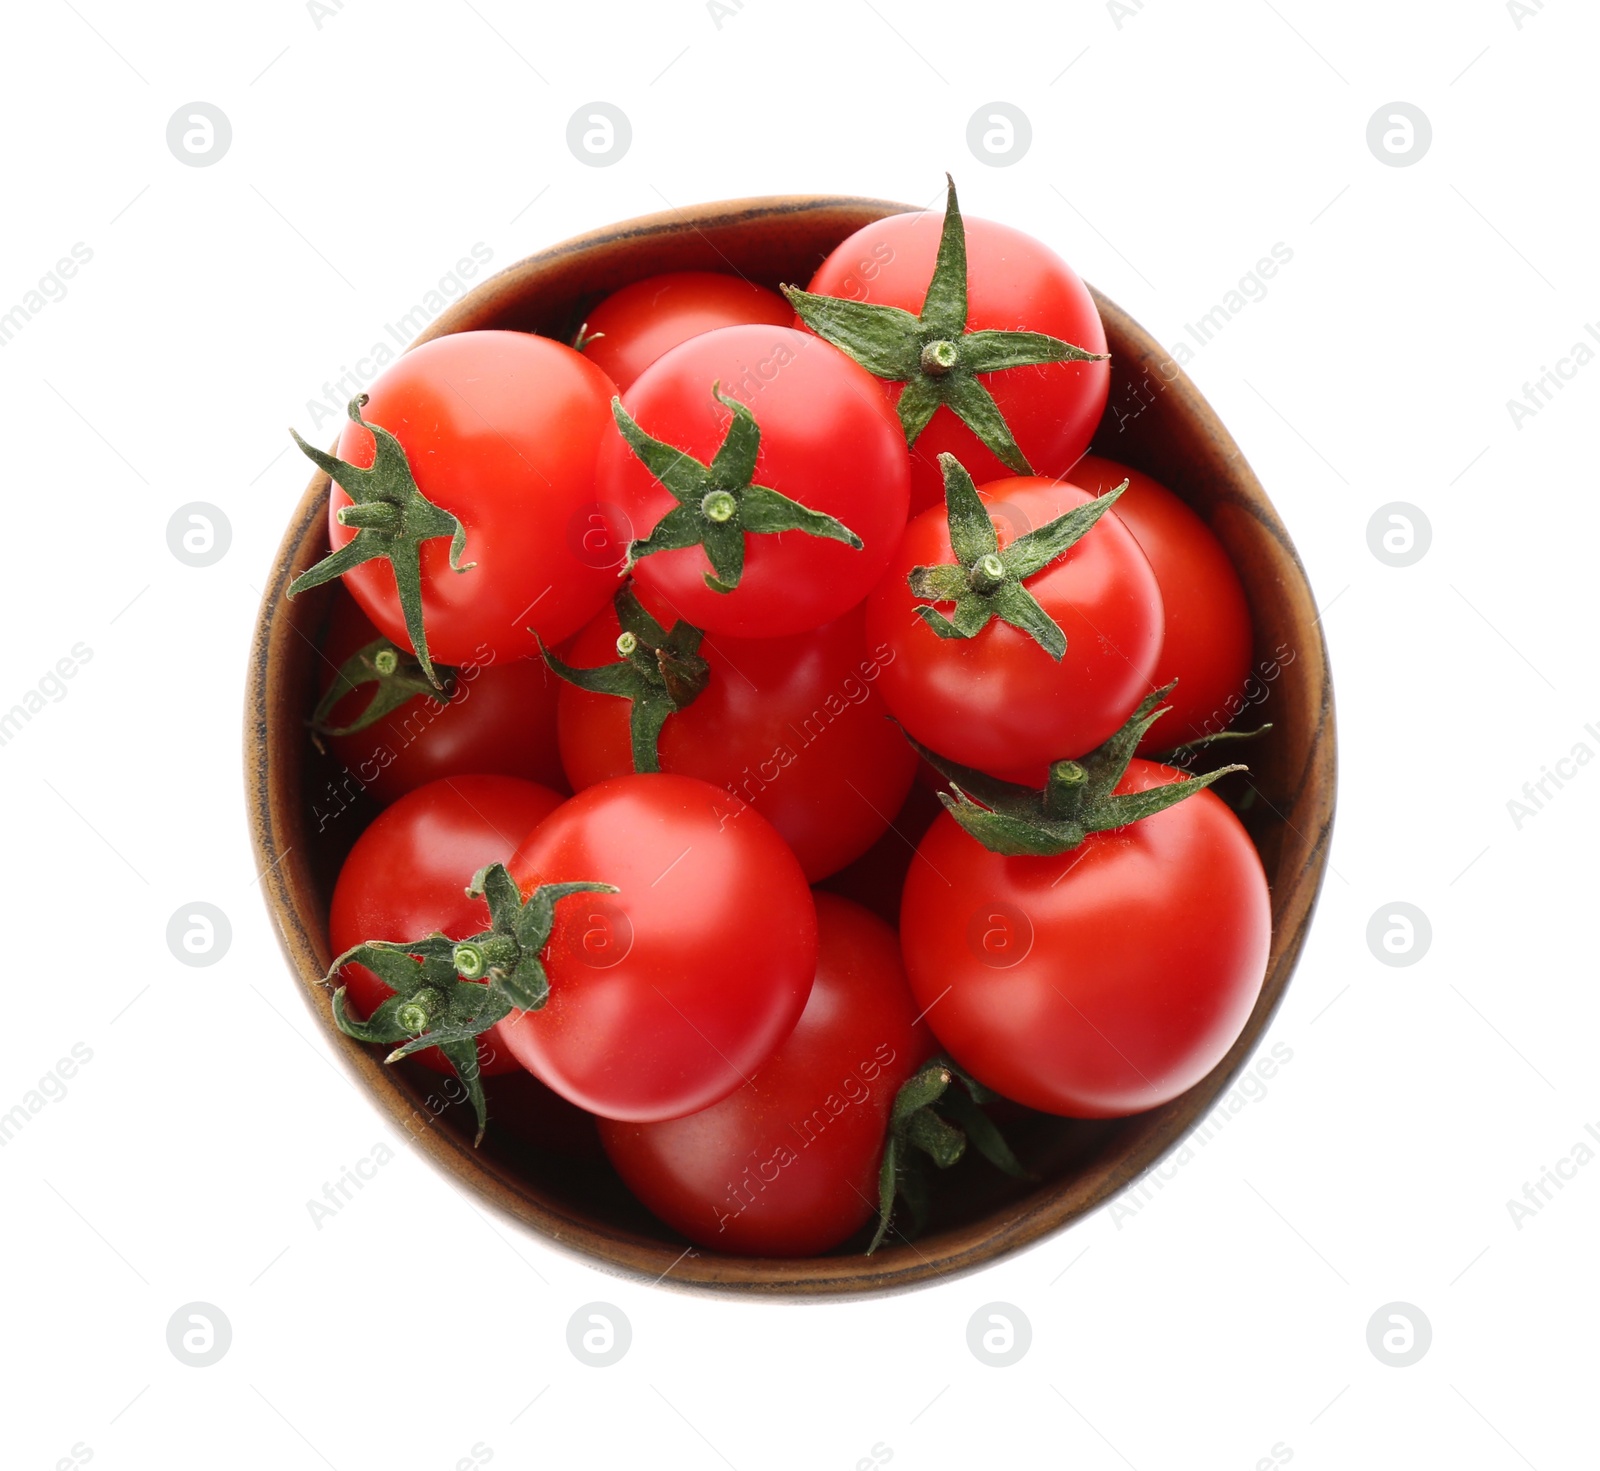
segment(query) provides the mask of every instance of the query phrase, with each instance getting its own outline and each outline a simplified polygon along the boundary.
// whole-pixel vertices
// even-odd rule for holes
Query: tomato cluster
[[[1196,1084],[1233,1046],[1261,989],[1271,936],[1267,881],[1248,835],[1212,785],[1237,766],[1187,772],[1227,723],[1249,671],[1252,629],[1243,591],[1223,549],[1194,511],[1148,475],[1087,453],[1107,400],[1106,339],[1090,292],[1056,254],[1014,229],[961,216],[952,184],[945,212],[889,216],[839,244],[803,290],[690,271],[638,281],[596,304],[572,345],[524,331],[466,331],[417,346],[353,401],[335,455],[301,446],[330,475],[329,556],[296,579],[292,594],[339,578],[312,730],[379,809],[346,858],[331,904],[333,1015],[349,1034],[458,1078],[483,1130],[491,1113],[536,1145],[549,1092],[592,1118],[614,1169],[653,1213],[692,1242],[739,1254],[806,1255],[918,1228],[939,1168],[972,1149],[1002,1171],[1027,1176],[997,1124],[1026,1110],[1093,1119],[1150,1110]]]

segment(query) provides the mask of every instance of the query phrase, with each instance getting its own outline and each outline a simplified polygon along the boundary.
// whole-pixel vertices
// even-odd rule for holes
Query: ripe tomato
[[[923,603],[911,593],[907,580],[914,567],[955,561],[944,507],[935,507],[914,517],[882,581],[868,600],[866,628],[869,645],[886,644],[894,657],[884,660],[881,693],[898,720],[922,743],[964,765],[994,772],[1011,771],[1085,753],[1117,730],[1148,690],[1160,647],[1163,604],[1153,571],[1132,536],[1111,510],[1059,558],[1023,584],[1067,637],[1066,651],[1058,663],[1028,633],[996,618],[972,638],[940,638],[913,610]],[[1001,548],[1093,498],[1073,485],[1028,476],[995,481],[977,491],[994,520]]]
[[[1198,515],[1172,492],[1146,474],[1092,454],[1081,460],[1071,473],[1071,481],[1096,496],[1127,480],[1128,486],[1114,510],[1135,537],[1149,561],[1161,590],[1164,612],[1164,639],[1151,684],[1158,688],[1177,678],[1167,713],[1140,742],[1140,752],[1164,751],[1227,727],[1250,672],[1253,637],[1249,610],[1240,579],[1220,542]]]
[[[890,721],[877,689],[882,657],[864,644],[862,610],[855,609],[827,625],[787,638],[752,640],[719,637],[702,641],[698,652],[711,664],[708,684],[690,705],[668,716],[657,743],[661,770],[703,779],[749,802],[786,839],[812,883],[845,866],[874,844],[902,803],[912,780],[917,757]],[[559,735],[562,760],[575,791],[632,770],[629,700],[564,684],[559,697]],[[563,652],[577,666],[601,665],[616,659],[617,615],[608,607]]]
[[[498,1026],[508,1048],[529,1071],[567,1099],[602,1117],[642,1121],[676,1117],[708,1106],[737,1088],[789,1034],[803,1009],[816,967],[815,906],[797,860],[765,819],[723,791],[689,777],[659,774],[617,777],[581,791],[531,833],[507,865],[524,897],[541,883],[600,881],[616,886],[618,894],[574,896],[557,905],[544,961],[551,988],[542,1009],[514,1014]]]
[[[471,331],[440,337],[405,353],[373,383],[362,417],[397,438],[422,496],[459,521],[465,537],[462,560],[471,570],[452,570],[450,537],[436,536],[420,544],[422,622],[431,656],[445,664],[464,665],[484,647],[498,660],[538,655],[533,629],[548,643],[560,642],[593,616],[615,589],[615,569],[580,554],[594,503],[595,457],[603,436],[614,437],[608,408],[614,385],[598,367],[562,343],[521,331]],[[383,634],[402,647],[413,649],[391,565],[380,558],[344,572],[345,585]],[[341,433],[337,454],[358,470],[373,467],[377,447],[371,431],[351,421]],[[351,501],[336,479],[329,507],[329,540],[336,554],[360,533],[337,519]]]
[[[753,324],[790,326],[794,314],[786,301],[775,292],[733,275],[708,271],[684,271],[656,275],[631,284],[607,297],[590,312],[584,327],[583,354],[607,373],[621,391],[626,391],[648,366],[670,349],[692,337],[726,326]]]
[[[458,668],[452,693],[446,700],[419,693],[359,730],[325,737],[331,752],[379,804],[386,805],[410,791],[442,777],[491,774],[519,777],[560,791],[566,788],[556,736],[557,693],[561,684],[540,659],[493,660],[485,648],[483,661],[468,662]],[[336,598],[324,647],[321,686],[326,694],[346,660],[381,636],[353,599],[341,594]],[[336,700],[325,722],[334,729],[358,720],[377,687],[370,682]]]
[[[1027,331],[1047,334],[1092,353],[1106,353],[1106,337],[1090,291],[1067,263],[1039,241],[1018,230],[986,220],[965,218],[967,331]],[[1110,393],[1110,363],[1103,361],[1054,362],[978,374],[1034,473],[1047,478],[1065,475],[1089,445]],[[932,211],[892,215],[862,228],[835,248],[808,283],[811,293],[898,308],[916,315],[922,311],[939,248],[945,217]],[[941,405],[911,446],[911,513],[940,504],[943,490],[937,455],[952,452],[979,483],[1013,473],[948,406]],[[900,400],[902,382],[884,379],[878,385],[892,403]]]
[[[1200,790],[1166,810],[1115,830],[1090,834],[1076,849],[1054,857],[1006,857],[989,851],[945,813],[932,826],[907,877],[900,934],[911,988],[949,1054],[987,1086],[1012,1100],[1048,1113],[1088,1118],[1121,1116],[1160,1106],[1200,1081],[1226,1054],[1245,1024],[1262,985],[1270,944],[1270,899],[1262,864],[1239,821],[1213,791]],[[1173,769],[1134,759],[1116,790],[1137,793],[1181,779]]]
[[[613,433],[602,446],[597,474],[598,499],[619,506],[633,527],[636,583],[681,618],[709,632],[751,638],[793,634],[834,619],[861,601],[882,572],[906,523],[909,467],[901,427],[870,375],[818,338],[785,327],[726,327],[688,340],[658,359],[623,396],[622,407],[644,433],[671,448],[665,459],[673,469],[710,465],[727,441],[730,464],[735,448],[750,446],[740,420],[712,394],[714,385],[749,410],[760,436],[748,485],[776,492],[811,513],[831,518],[859,540],[859,548],[829,533],[745,531],[742,570],[720,579],[734,591],[715,591],[706,580],[713,566],[703,545],[675,543],[673,550],[643,551],[670,512],[697,518],[705,504],[696,488],[684,504],[655,476],[621,434]],[[741,509],[719,523],[728,535],[746,513]]]
[[[655,1214],[693,1242],[737,1255],[796,1256],[824,1252],[852,1235],[877,1212],[879,1168],[894,1095],[935,1048],[906,983],[894,931],[860,907],[831,894],[817,894],[818,959],[810,1000],[790,1035],[742,1087],[712,1106],[683,1118],[649,1124],[601,1122],[602,1143],[624,1181]]]
[[[464,892],[478,870],[491,863],[507,861],[527,834],[562,804],[562,797],[542,786],[505,776],[467,775],[435,781],[405,795],[381,812],[358,838],[339,874],[331,904],[330,940],[335,956],[367,940],[414,940],[438,930],[457,940],[484,930],[490,915],[484,899],[468,899]],[[351,962],[339,974],[357,1014],[365,1018],[394,991],[367,968]],[[517,1061],[492,1029],[478,1041],[479,1065],[486,1077],[516,1069]],[[432,1071],[454,1072],[436,1047],[415,1054]]]

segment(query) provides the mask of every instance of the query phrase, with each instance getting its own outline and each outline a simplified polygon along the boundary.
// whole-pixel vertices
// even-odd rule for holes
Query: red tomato
[[[477,565],[459,573],[449,567],[450,537],[437,537],[421,544],[423,625],[431,657],[456,666],[478,657],[484,645],[497,660],[539,655],[531,627],[550,645],[566,638],[596,613],[615,589],[615,561],[586,555],[582,539],[595,510],[594,461],[603,436],[615,437],[608,404],[615,388],[603,372],[571,348],[543,337],[516,331],[472,331],[440,337],[405,353],[373,383],[362,416],[399,439],[420,493],[459,520],[466,533],[463,560]],[[346,587],[381,631],[401,647],[411,649],[390,563],[376,559],[345,573]],[[370,431],[347,422],[338,442],[338,457],[359,468],[371,468],[376,450]],[[350,499],[336,483],[329,506],[329,544],[336,551],[358,534],[336,520]]]
[[[867,642],[887,645],[893,657],[884,661],[881,693],[898,720],[923,744],[963,765],[999,773],[1084,754],[1115,733],[1148,691],[1160,648],[1163,604],[1153,571],[1133,537],[1111,510],[1058,559],[1023,584],[1068,638],[1065,654],[1058,663],[1028,634],[996,618],[972,638],[939,638],[914,611],[919,604],[906,583],[913,566],[955,561],[943,506],[915,517],[867,608]],[[978,488],[994,517],[1001,547],[1093,498],[1071,484],[1017,476]]]
[[[1162,592],[1165,636],[1150,686],[1160,688],[1176,678],[1179,683],[1166,702],[1170,708],[1139,744],[1140,753],[1162,751],[1226,728],[1242,705],[1240,695],[1250,674],[1253,637],[1249,610],[1240,578],[1219,541],[1198,515],[1172,492],[1146,474],[1092,454],[1079,462],[1069,478],[1094,496],[1128,480],[1128,488],[1115,504],[1115,512],[1135,537],[1149,561]]]
[[[625,1182],[656,1215],[697,1244],[733,1254],[799,1256],[824,1252],[849,1237],[877,1213],[879,1168],[894,1095],[935,1049],[905,980],[895,934],[889,927],[856,905],[831,894],[817,894],[818,962],[810,1000],[791,1034],[741,1088],[710,1108],[665,1123],[600,1123],[602,1144]]]
[[[653,594],[676,615],[708,631],[742,637],[775,637],[810,629],[839,616],[862,600],[881,574],[905,525],[909,465],[900,424],[870,375],[818,338],[788,328],[746,326],[725,328],[690,339],[654,362],[623,397],[623,406],[646,433],[708,465],[729,435],[732,415],[713,395],[713,384],[749,408],[761,432],[753,482],[838,521],[862,540],[861,548],[798,531],[746,534],[743,574],[733,592],[714,592],[704,580],[712,565],[698,544],[642,556],[633,572],[644,595]],[[620,506],[641,540],[679,503],[616,432],[602,446],[597,477],[600,500]]]
[[[543,1009],[515,1014],[499,1025],[508,1048],[527,1069],[567,1099],[603,1117],[642,1121],[676,1117],[708,1106],[730,1093],[770,1056],[801,1015],[816,967],[815,907],[799,864],[766,819],[708,783],[681,776],[657,774],[617,777],[580,792],[533,832],[507,865],[525,897],[540,883],[595,881],[616,885],[616,895],[575,895],[558,903],[544,961],[551,986]]]
[[[1077,849],[1056,857],[1006,857],[991,853],[943,813],[930,830],[907,877],[900,934],[912,989],[949,1054],[983,1083],[1009,1099],[1048,1113],[1085,1118],[1122,1116],[1159,1106],[1195,1085],[1220,1062],[1242,1030],[1262,985],[1270,944],[1270,898],[1261,862],[1238,819],[1212,791],[1204,790],[1151,817],[1114,831],[1089,835]],[[1139,791],[1180,779],[1173,769],[1135,759],[1117,791]]]
[[[1045,245],[1020,231],[990,221],[964,216],[967,260],[968,331],[1019,330],[1046,333],[1092,353],[1106,352],[1105,332],[1089,289],[1066,263]],[[1110,364],[1107,360],[1046,364],[979,375],[1035,473],[1048,478],[1065,475],[1088,447],[1109,396]],[[814,293],[891,306],[919,315],[933,270],[943,224],[940,212],[897,214],[865,226],[834,249],[806,288]],[[979,484],[1012,473],[947,406],[941,406],[911,448],[911,513],[943,503],[943,482],[936,456],[943,451],[954,454]],[[878,390],[897,403],[902,384],[880,380]]]
[[[779,294],[734,275],[705,271],[683,271],[653,276],[625,287],[606,298],[590,312],[585,327],[584,355],[606,372],[620,391],[626,391],[642,372],[667,351],[690,338],[726,326],[753,324],[789,326],[794,312]]]
[[[420,693],[359,731],[325,738],[332,753],[378,803],[387,805],[406,793],[441,777],[489,774],[520,777],[561,791],[567,787],[557,743],[556,712],[559,682],[540,659],[493,660],[485,648],[485,662],[470,662],[459,667],[453,695],[444,701]],[[345,660],[381,635],[351,598],[337,596],[324,648],[321,687],[325,693]],[[370,683],[344,696],[331,710],[328,723],[336,727],[356,720],[376,688]]]
[[[812,883],[845,866],[874,844],[906,796],[918,758],[891,722],[876,689],[881,659],[863,641],[863,613],[858,609],[818,629],[776,640],[707,639],[698,650],[711,666],[710,682],[692,704],[668,717],[658,742],[661,770],[703,779],[748,801],[786,839]],[[630,701],[564,684],[558,698],[562,761],[575,790],[633,770],[630,742]],[[568,661],[583,667],[613,662],[619,627],[615,611],[607,607],[563,652]]]
[[[505,776],[467,775],[436,781],[407,794],[380,813],[356,841],[337,879],[330,912],[330,940],[335,956],[367,940],[415,940],[439,930],[454,939],[465,939],[489,927],[489,908],[483,899],[468,899],[464,891],[480,868],[508,860],[523,838],[562,803],[562,797],[542,786]],[[363,1019],[395,992],[366,967],[349,963],[340,974],[356,1014]],[[516,1069],[517,1061],[499,1038],[497,1026],[478,1039],[479,1065],[486,1077]],[[435,1047],[415,1055],[432,1070],[447,1074],[454,1071]]]

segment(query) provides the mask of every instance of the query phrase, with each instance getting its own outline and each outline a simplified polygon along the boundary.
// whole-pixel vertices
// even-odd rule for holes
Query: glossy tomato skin
[[[968,265],[968,330],[1025,330],[1045,333],[1092,352],[1106,352],[1104,328],[1088,287],[1058,255],[1025,233],[993,222],[965,216]],[[1065,475],[1088,447],[1109,396],[1110,364],[1105,361],[1049,364],[980,375],[1035,473],[1048,478]],[[808,288],[810,292],[898,307],[919,315],[934,265],[944,218],[941,213],[919,212],[891,216],[867,225],[839,245],[816,272]],[[1013,473],[946,407],[939,408],[912,448],[912,514],[943,502],[943,482],[936,457],[945,451],[955,455],[978,483]],[[891,402],[898,402],[901,384],[875,379]]]
[[[1164,611],[1163,644],[1151,682],[1158,688],[1177,678],[1179,684],[1166,701],[1170,708],[1139,744],[1141,754],[1162,751],[1226,728],[1239,708],[1251,667],[1253,636],[1248,604],[1238,575],[1217,537],[1191,508],[1152,476],[1092,454],[1076,465],[1069,479],[1092,495],[1104,494],[1126,479],[1129,486],[1116,504],[1116,512],[1147,556],[1161,589]]]
[[[438,780],[403,796],[377,816],[357,840],[340,871],[330,908],[330,942],[336,955],[366,940],[417,940],[438,930],[457,940],[490,927],[487,903],[466,897],[465,890],[478,870],[489,864],[507,861],[525,836],[563,803],[560,795],[537,784],[505,776],[469,775]],[[364,1019],[394,991],[363,965],[350,964],[339,973],[356,1016]],[[486,1077],[515,1070],[519,1065],[498,1035],[498,1027],[479,1038],[479,1064]],[[415,1055],[435,1072],[454,1072],[436,1048]]]
[[[1030,635],[995,618],[973,638],[940,638],[920,618],[906,579],[914,566],[953,561],[945,512],[941,506],[915,517],[867,606],[867,638],[870,645],[886,644],[894,657],[885,662],[881,693],[898,720],[922,743],[958,763],[1001,774],[1086,753],[1116,732],[1148,692],[1160,649],[1163,609],[1154,573],[1131,533],[1108,511],[1064,556],[1023,584],[1064,631],[1068,647],[1058,664]],[[992,507],[1002,546],[1092,498],[1071,484],[1017,476],[979,487],[980,497]]]
[[[712,667],[708,684],[692,705],[668,717],[658,744],[661,770],[704,779],[748,801],[784,837],[813,883],[850,863],[874,844],[900,806],[912,781],[916,758],[877,693],[882,657],[864,644],[864,612],[858,608],[817,629],[785,638],[758,640],[712,637],[699,648]],[[632,770],[628,701],[566,685],[559,695],[560,748],[564,766],[575,791]],[[564,657],[581,667],[613,661],[619,628],[614,612],[608,607],[568,646]]]
[[[428,540],[421,547],[424,623],[431,657],[454,666],[470,661],[485,644],[496,659],[539,656],[533,628],[551,645],[566,638],[598,611],[615,589],[615,560],[583,555],[582,536],[595,507],[594,470],[601,437],[615,434],[608,407],[615,387],[598,367],[564,344],[521,331],[474,331],[446,335],[406,352],[371,385],[363,416],[400,440],[421,494],[458,518],[465,529],[464,573],[449,569],[449,537]],[[390,564],[378,559],[344,574],[345,585],[378,628],[400,647],[410,648]],[[376,442],[367,430],[346,421],[338,443],[338,457],[363,469],[372,465]],[[337,513],[350,499],[335,483],[329,510],[329,544],[337,551],[357,534],[337,522]]]
[[[819,949],[816,976],[805,1011],[789,1037],[747,1083],[717,1104],[684,1118],[654,1124],[600,1123],[602,1144],[625,1182],[656,1215],[698,1245],[738,1255],[801,1256],[824,1252],[848,1238],[873,1216],[878,1195],[877,1175],[892,1103],[898,1090],[935,1049],[907,985],[894,931],[862,908],[832,894],[817,894]]]
[[[859,603],[876,582],[906,524],[909,468],[900,424],[870,375],[819,338],[784,327],[738,326],[693,337],[655,361],[623,396],[623,405],[645,431],[709,464],[722,444],[732,416],[712,395],[713,383],[748,406],[762,433],[753,484],[770,488],[814,510],[834,516],[863,540],[861,549],[799,532],[747,535],[743,578],[732,593],[712,592],[703,580],[711,565],[698,545],[645,556],[633,570],[637,584],[690,622],[710,632],[748,638],[785,636],[831,621]],[[678,503],[634,454],[618,432],[602,445],[597,476],[600,500],[620,507],[641,539]]]
[[[507,865],[525,895],[541,882],[592,881],[616,885],[616,895],[578,895],[559,901],[545,957],[551,995],[540,1011],[515,1014],[500,1026],[508,1048],[528,1070],[565,1098],[599,1116],[640,1122],[676,1117],[708,1106],[731,1092],[772,1054],[800,1016],[815,972],[816,910],[799,863],[766,819],[718,788],[683,775],[625,775],[585,789],[538,827]]]
[[[794,312],[780,294],[733,275],[705,270],[664,273],[630,284],[606,298],[590,312],[585,327],[587,339],[582,354],[602,369],[624,393],[644,370],[667,351],[690,338],[725,326],[748,325],[790,326]]]
[[[459,666],[454,694],[446,701],[419,694],[363,729],[347,735],[324,737],[332,753],[380,805],[387,805],[408,792],[443,777],[487,774],[519,777],[560,791],[567,789],[555,731],[559,682],[540,659],[494,660],[485,645],[482,660]],[[344,660],[379,636],[377,630],[348,595],[337,595],[324,648],[321,687],[326,691]],[[345,696],[331,711],[330,724],[348,723],[362,711],[375,686],[367,685]]]
[[[901,934],[908,975],[919,1004],[932,1005],[928,1021],[955,1060],[1002,1096],[1044,1112],[1082,1118],[1117,1117],[1157,1107],[1195,1085],[1222,1059],[1243,1028],[1261,988],[1271,941],[1268,885],[1258,855],[1235,815],[1208,789],[1126,829],[1089,836],[1077,850],[1057,857],[1002,857],[983,848],[945,813],[933,824],[909,873],[903,900]],[[1170,768],[1135,759],[1118,790],[1141,791],[1179,778]]]

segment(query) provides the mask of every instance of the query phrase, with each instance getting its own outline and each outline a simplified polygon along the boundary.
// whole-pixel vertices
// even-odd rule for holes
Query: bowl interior
[[[1250,604],[1264,701],[1256,709],[1275,729],[1249,748],[1242,814],[1272,884],[1274,935],[1266,982],[1247,1026],[1228,1056],[1194,1089],[1159,1109],[1124,1120],[1088,1122],[1029,1116],[1008,1132],[1042,1183],[1019,1186],[976,1161],[964,1161],[942,1178],[937,1213],[924,1236],[863,1258],[857,1241],[826,1257],[796,1260],[734,1258],[687,1247],[630,1197],[581,1124],[568,1119],[523,1130],[492,1126],[481,1148],[472,1149],[470,1115],[455,1085],[410,1063],[392,1068],[332,1026],[321,979],[330,958],[326,921],[333,883],[342,859],[372,813],[355,779],[313,746],[304,722],[315,701],[320,640],[330,604],[327,589],[288,602],[287,583],[326,552],[326,476],[315,477],[293,516],[267,587],[254,642],[246,722],[246,776],[253,833],[268,903],[306,1000],[350,1068],[433,1162],[501,1211],[604,1268],[683,1287],[772,1294],[861,1295],[895,1290],[974,1268],[1072,1222],[1148,1169],[1211,1109],[1253,1049],[1283,993],[1300,949],[1323,873],[1334,802],[1333,710],[1323,640],[1305,575],[1277,515],[1231,438],[1167,353],[1116,305],[1096,293],[1112,352],[1113,388],[1093,449],[1153,474],[1187,501],[1216,532],[1241,575]],[[669,269],[733,271],[763,284],[804,283],[831,248],[863,224],[911,207],[870,199],[803,197],[748,200],[676,211],[618,225],[544,251],[482,283],[431,326],[425,338],[468,329],[509,327],[569,340],[595,301],[624,284]],[[503,1118],[527,1113],[510,1094],[522,1084],[491,1079],[491,1108],[500,1092]]]

